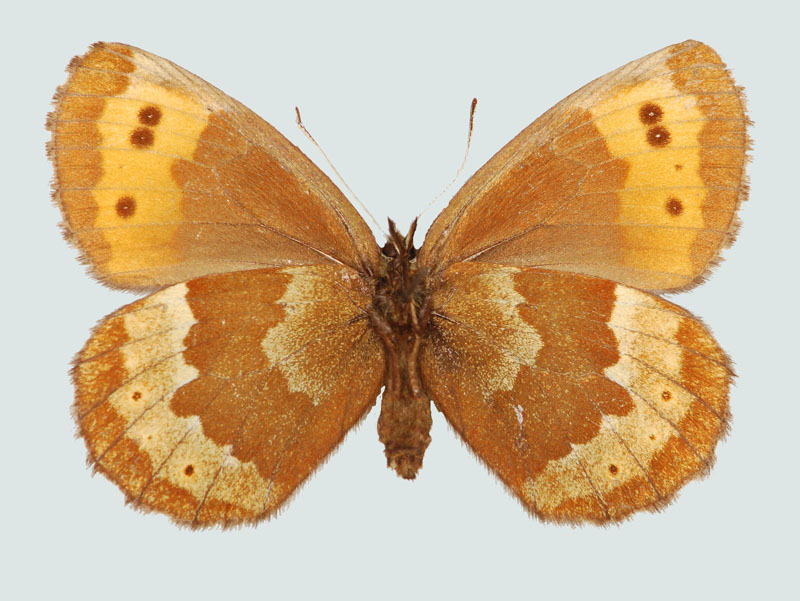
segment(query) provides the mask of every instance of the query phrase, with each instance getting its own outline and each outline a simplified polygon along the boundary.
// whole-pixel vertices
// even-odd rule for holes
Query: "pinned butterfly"
[[[98,279],[110,286],[149,294],[103,319],[74,361],[75,416],[92,464],[117,485],[135,507],[162,512],[181,524],[199,527],[254,523],[275,513],[372,407],[383,387],[378,429],[389,466],[404,478],[415,478],[430,440],[431,401],[465,442],[531,513],[549,522],[616,522],[639,510],[662,508],[684,484],[708,470],[729,419],[730,362],[705,326],[687,311],[657,296],[699,285],[735,235],[738,206],[745,197],[746,119],[743,97],[714,50],[689,40],[631,63],[583,87],[533,122],[470,178],[433,223],[420,249],[391,225],[387,244],[380,248],[367,225],[341,192],[299,149],[247,108],[199,78],[164,59],[123,44],[99,43],[73,62],[48,121],[55,174],[54,196],[64,216],[63,229]]]

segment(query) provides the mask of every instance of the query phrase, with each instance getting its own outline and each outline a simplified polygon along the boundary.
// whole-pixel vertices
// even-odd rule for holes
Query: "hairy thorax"
[[[419,351],[428,323],[430,311],[426,274],[416,268],[413,238],[416,222],[413,223],[408,234],[404,237],[397,232],[394,223],[390,221],[390,239],[382,249],[386,270],[378,278],[370,316],[374,327],[384,343],[387,359],[387,372],[378,425],[379,438],[384,445],[387,465],[404,478],[413,479],[421,467],[425,451],[430,442],[431,415],[430,400],[421,383],[418,361]]]

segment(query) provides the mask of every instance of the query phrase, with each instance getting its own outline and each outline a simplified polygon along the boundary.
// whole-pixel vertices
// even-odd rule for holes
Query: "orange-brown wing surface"
[[[737,208],[746,195],[744,167],[748,145],[744,99],[716,52],[701,43],[689,41],[660,50],[598,79],[562,101],[518,135],[467,182],[433,224],[420,251],[420,264],[437,273],[453,263],[466,260],[529,267],[538,266],[607,278],[626,285],[656,291],[683,289],[699,282],[735,234]]]
[[[467,262],[449,267],[434,295],[430,334],[421,352],[420,365],[423,381],[435,404],[462,438],[532,513],[546,520],[578,523],[619,521],[637,510],[662,507],[689,480],[705,471],[713,460],[716,443],[726,431],[728,420],[728,392],[732,374],[727,358],[705,327],[688,312],[653,295],[609,281],[579,274]]]
[[[119,487],[136,507],[164,512],[178,523],[194,526],[225,526],[257,521],[274,513],[373,405],[382,383],[384,367],[383,350],[363,310],[371,301],[353,270],[332,264],[243,271],[209,276],[174,285],[118,310],[103,321],[77,357],[74,372],[76,395],[74,412],[92,463]]]
[[[63,213],[65,234],[80,250],[95,276],[111,286],[148,290],[214,273],[284,265],[341,263],[367,273],[377,262],[378,250],[370,230],[336,186],[297,148],[250,110],[196,76],[166,60],[133,47],[100,42],[70,64],[68,82],[57,92],[48,124],[53,136],[48,150],[55,167],[54,195]]]

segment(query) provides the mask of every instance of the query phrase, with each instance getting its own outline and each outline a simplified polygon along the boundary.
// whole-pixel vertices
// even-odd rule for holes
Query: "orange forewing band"
[[[159,57],[120,44],[100,44],[70,64],[70,80],[56,93],[56,106],[47,126],[54,132],[49,150],[56,167],[56,195],[65,217],[65,233],[82,249],[95,274],[105,282],[118,287],[151,289],[213,273],[280,265],[341,262],[361,270],[371,270],[377,262],[377,248],[369,228],[330,180],[284,137],[248,109],[194,75]]]
[[[736,230],[735,212],[746,193],[744,169],[748,144],[743,98],[715,51],[696,42],[686,42],[659,51],[595,80],[551,109],[522,132],[473,176],[431,226],[420,254],[422,265],[439,272],[455,261],[471,260],[521,266],[538,266],[598,276],[643,289],[660,290],[683,289],[699,282],[724,245],[729,244]]]

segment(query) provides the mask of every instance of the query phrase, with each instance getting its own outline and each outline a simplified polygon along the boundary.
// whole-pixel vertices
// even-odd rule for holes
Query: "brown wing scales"
[[[545,519],[570,522],[619,520],[638,509],[661,507],[687,480],[704,471],[713,459],[714,446],[727,429],[730,370],[727,358],[701,324],[687,312],[654,296],[601,279],[576,274],[475,263],[458,263],[445,272],[435,294],[431,341],[422,348],[421,373],[435,404],[462,437],[533,513]]]
[[[227,525],[257,521],[275,512],[372,406],[383,380],[383,349],[371,329],[362,308],[370,299],[345,268],[309,266],[271,270],[257,270],[209,276],[165,289],[112,314],[98,328],[77,359],[74,373],[77,393],[75,412],[93,463],[120,487],[136,506],[165,512],[178,522],[192,526]]]

